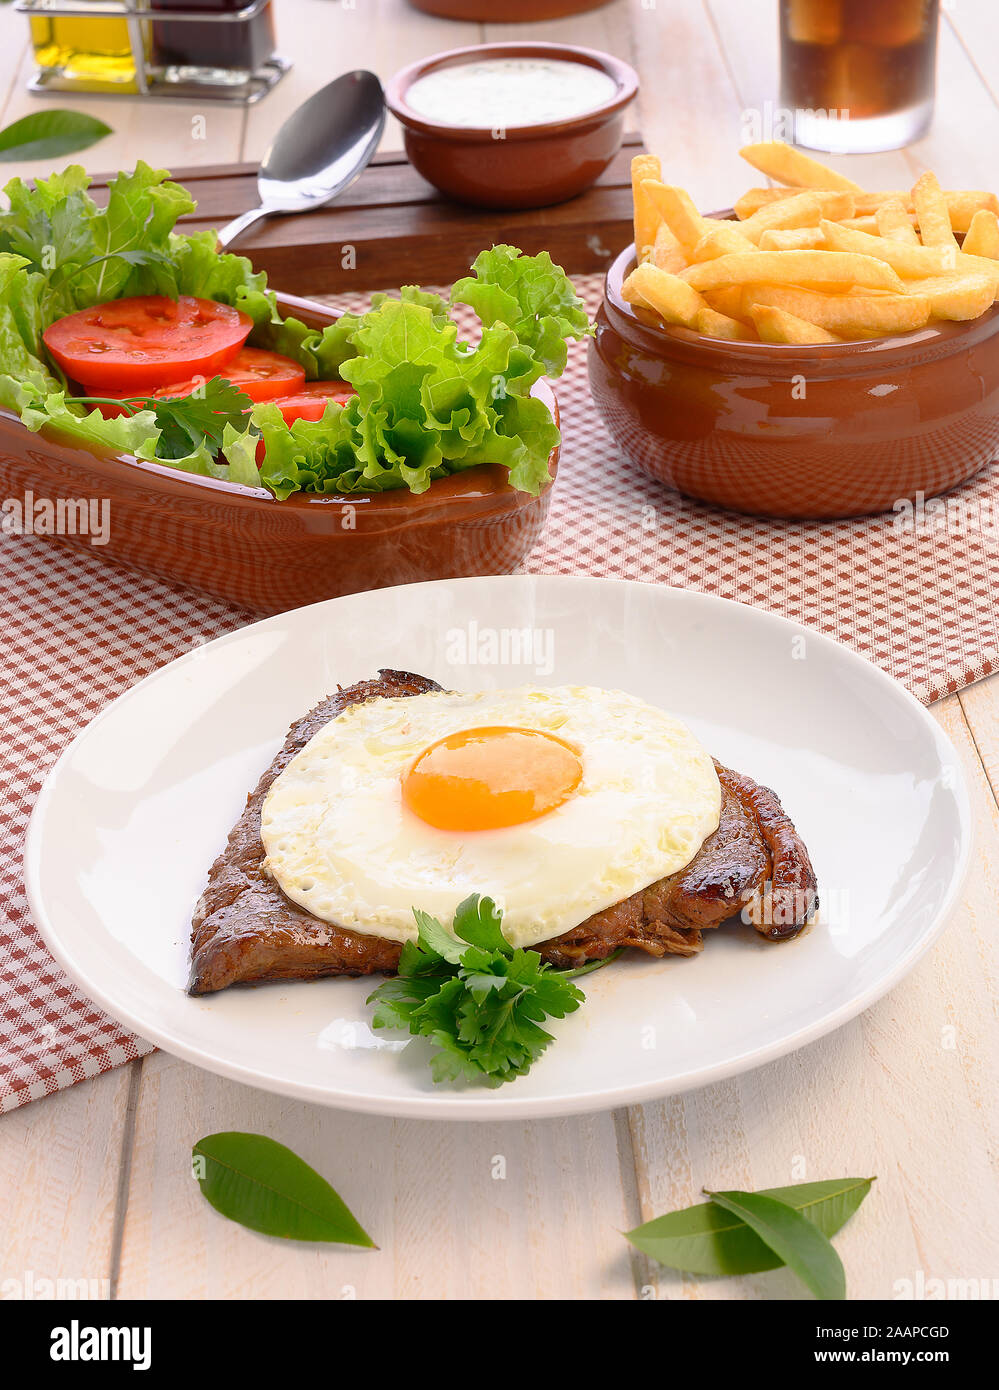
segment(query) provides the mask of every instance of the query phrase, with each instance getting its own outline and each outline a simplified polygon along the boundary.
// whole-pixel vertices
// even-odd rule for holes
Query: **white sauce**
[[[604,71],[582,63],[542,58],[514,58],[486,60],[438,68],[417,79],[406,92],[405,101],[415,112],[438,123],[467,128],[501,129],[543,124],[575,117],[597,108],[613,98],[618,90],[616,81]]]

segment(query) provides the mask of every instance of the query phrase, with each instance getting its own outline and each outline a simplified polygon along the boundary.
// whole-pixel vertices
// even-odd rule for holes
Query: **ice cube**
[[[841,35],[841,0],[787,0],[787,33],[792,42],[827,45],[836,43]]]
[[[928,33],[932,8],[931,0],[846,0],[843,29],[846,37],[851,41],[892,48],[917,42]]]

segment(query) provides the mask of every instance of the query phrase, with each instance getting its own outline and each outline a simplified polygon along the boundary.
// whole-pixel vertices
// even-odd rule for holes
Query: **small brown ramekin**
[[[508,573],[517,567],[537,541],[549,509],[551,485],[534,497],[511,488],[505,466],[486,463],[435,481],[419,496],[406,489],[337,498],[299,492],[281,502],[266,490],[192,474],[108,451],[87,450],[55,433],[30,433],[13,412],[0,409],[0,495],[61,499],[107,499],[109,529],[107,544],[91,547],[89,535],[70,535],[64,541],[89,549],[94,556],[221,598],[256,612],[271,613],[354,592],[431,579]],[[324,326],[337,316],[326,305],[278,294],[279,307],[312,326]],[[533,389],[559,421],[554,393],[544,380]],[[556,477],[558,447],[548,461],[552,477]]]
[[[638,91],[638,76],[628,64],[597,50],[557,43],[514,42],[480,45],[447,51],[411,64],[395,75],[386,87],[386,104],[403,127],[407,156],[420,174],[446,195],[462,203],[501,209],[518,209],[551,205],[568,200],[593,184],[622,146],[625,110]],[[617,84],[615,97],[590,111],[564,121],[508,128],[500,134],[489,129],[446,125],[431,120],[410,108],[405,97],[412,84],[433,69],[498,58],[545,58],[582,63],[606,72]]]
[[[798,519],[838,518],[889,511],[897,501],[938,494],[969,478],[999,451],[999,307],[970,322],[940,323],[903,335],[825,345],[797,346],[711,339],[682,328],[668,328],[621,298],[622,281],[635,265],[633,245],[611,265],[588,358],[592,395],[613,437],[627,455],[646,472],[690,497],[740,512]]]

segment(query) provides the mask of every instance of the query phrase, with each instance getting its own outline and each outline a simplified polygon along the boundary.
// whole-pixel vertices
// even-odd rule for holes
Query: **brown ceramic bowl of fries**
[[[787,145],[762,145],[742,153],[781,187],[752,189],[731,212],[702,216],[684,191],[662,183],[656,160],[640,155],[633,164],[636,240],[610,267],[589,360],[592,393],[612,434],[625,453],[645,471],[690,497],[738,511],[787,518],[831,518],[878,513],[915,494],[936,495],[969,478],[999,452],[999,199],[993,193],[943,190],[932,174],[923,175],[912,190],[869,194]]]

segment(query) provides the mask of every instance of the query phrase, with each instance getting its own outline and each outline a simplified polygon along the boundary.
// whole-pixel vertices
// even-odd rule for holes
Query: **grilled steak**
[[[718,926],[743,911],[762,935],[775,941],[796,935],[818,908],[816,881],[806,848],[772,791],[714,761],[722,791],[719,825],[686,868],[657,882],[537,948],[552,964],[565,968],[608,955],[621,946],[635,946],[657,957],[665,954],[692,955],[702,950],[702,930]]]
[[[774,940],[796,934],[817,908],[816,882],[805,847],[772,791],[716,763],[722,790],[720,823],[688,866],[536,948],[551,963],[564,967],[604,957],[621,946],[635,946],[655,956],[696,954],[702,947],[702,932],[745,910],[762,934]],[[289,899],[263,871],[264,850],[260,835],[261,806],[273,781],[321,727],[353,703],[375,697],[408,696],[442,689],[433,680],[403,672],[382,669],[377,679],[339,690],[292,726],[284,745],[260,779],[214,865],[193,918],[190,994],[205,995],[234,983],[340,975],[354,976],[395,970],[400,950],[399,943],[350,931],[314,917]]]

